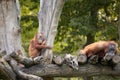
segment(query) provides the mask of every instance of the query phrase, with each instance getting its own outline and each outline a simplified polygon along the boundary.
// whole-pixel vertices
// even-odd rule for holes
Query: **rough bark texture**
[[[0,0],[0,50],[4,50],[7,51],[7,54],[12,53],[10,52],[16,51],[21,49],[21,45],[19,44],[21,44],[21,40],[20,36],[19,32],[20,33],[19,18],[19,5],[16,4],[18,4],[18,0]]]
[[[21,71],[16,67],[17,65],[10,64],[10,63],[12,60],[10,56],[8,55],[10,54],[14,51],[17,51],[21,53],[22,54],[23,54],[21,48],[22,50],[21,45],[20,31],[20,26],[19,22],[20,18],[20,10],[19,1],[17,0],[0,0],[0,57],[1,55],[0,62],[0,79],[3,78],[1,79],[8,80],[16,80],[16,76],[20,76],[22,79],[22,77],[25,78],[21,80],[28,79],[37,80],[41,80],[41,78],[34,75],[30,75],[25,73]],[[18,69],[15,70],[14,68],[16,68]],[[13,65],[14,67],[13,69]]]
[[[86,76],[90,76],[105,75],[120,76],[120,60],[119,63],[116,64],[114,68],[109,65],[108,67],[106,64],[106,66],[99,64],[92,65],[87,63],[85,64],[79,64],[78,69],[78,70],[75,69],[70,66],[66,63],[62,62],[64,63],[60,64],[61,65],[54,63],[56,64],[52,64],[44,65],[40,63],[43,61],[40,61],[36,64],[31,65],[33,66],[29,66],[29,68],[24,68],[24,67],[20,69],[24,73],[33,75],[40,76],[44,78],[49,77],[49,79],[53,77],[73,77]],[[16,56],[18,55],[13,55],[12,57],[19,62],[19,61],[20,60],[20,62],[23,63],[26,59],[18,56],[18,57]],[[119,56],[116,58],[120,57],[120,56],[116,55],[117,56]],[[22,59],[21,61],[20,59],[20,57]],[[29,63],[25,63],[23,64],[27,64]],[[39,61],[39,56],[38,59]],[[64,59],[65,61],[65,56]],[[57,57],[59,57],[58,55]],[[19,58],[18,60],[17,58]],[[30,62],[29,60],[28,62]],[[37,57],[36,58],[37,60]]]
[[[2,59],[0,59],[0,79],[3,78],[1,79],[7,80],[12,79],[10,80],[15,80],[16,79],[16,75],[8,63]]]
[[[44,76],[59,77],[73,77],[86,76],[90,76],[105,75],[120,76],[120,64],[118,64],[115,68],[115,70],[114,70],[109,66],[94,65],[87,64],[83,65],[79,65],[79,70],[75,70],[71,68],[65,64],[61,65],[63,66],[59,66],[52,64],[51,64],[44,66],[36,65],[32,67],[31,67],[28,69],[24,69],[22,70],[26,73],[33,74],[39,76]]]
[[[24,61],[20,61],[23,63],[26,59],[26,58],[19,57],[19,54],[18,56],[17,54],[18,58],[17,56],[16,58],[16,54],[14,58],[16,59],[11,58],[14,56],[10,55],[13,54],[13,53],[10,54],[8,54],[3,56],[2,57],[0,60],[0,71],[1,71],[0,75],[0,79],[7,80],[44,80],[40,77],[35,75],[25,73],[20,69],[24,68],[24,65],[20,64],[20,63],[18,57],[20,58],[22,59],[19,59]],[[25,64],[27,64],[32,60],[28,61],[30,60],[25,61],[28,62]]]
[[[64,3],[64,0],[40,0],[40,5],[39,20],[39,32],[42,32],[44,35],[47,41],[46,45],[52,46],[53,47],[54,40],[55,36],[56,36],[58,23],[60,15],[61,14]],[[43,52],[44,58],[47,63],[51,63],[51,60],[53,56],[52,55],[52,50],[45,50],[47,51]]]
[[[16,51],[21,50],[21,46],[20,43],[21,45],[20,31],[20,27],[19,23],[20,17],[20,12],[19,1],[17,0],[0,0],[0,55],[2,55],[7,54],[7,55],[14,51]],[[6,75],[3,77],[2,75],[2,77],[6,79],[8,78],[8,80],[11,79],[11,80],[15,80],[16,76],[16,75],[9,64],[6,62],[2,60],[1,62],[0,60],[0,66],[1,74],[2,74]],[[1,75],[0,77],[1,78]]]
[[[33,62],[35,61],[36,63],[35,59],[34,61],[31,61],[28,57],[28,59],[20,57],[19,55],[17,56],[18,55],[13,55],[9,54],[11,55],[4,55],[2,59],[1,61],[0,59],[0,70],[6,78],[6,79],[8,78],[12,78],[10,79],[14,80],[16,79],[16,75],[20,80],[42,80],[41,76],[42,78],[43,76],[44,80],[48,79],[49,80],[54,78],[52,77],[75,77],[84,76],[82,77],[91,76],[103,75],[116,76],[120,76],[120,62],[116,64],[114,68],[113,68],[109,66],[104,66],[100,64],[93,65],[89,64],[79,64],[79,65],[77,70],[73,68],[66,63],[62,63],[61,65],[53,64],[49,64],[45,65],[41,64],[40,58],[38,56],[38,61],[40,62],[30,65],[32,66],[24,67],[20,66],[20,65],[16,62],[25,63],[24,64],[24,65],[28,64],[29,66],[30,61]],[[25,62],[23,61],[28,60]],[[17,62],[15,61],[17,60]]]

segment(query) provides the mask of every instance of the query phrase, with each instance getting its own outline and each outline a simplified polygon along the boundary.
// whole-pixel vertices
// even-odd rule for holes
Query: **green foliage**
[[[97,0],[70,0],[66,2],[63,9],[63,12],[62,12],[59,24],[58,31],[55,42],[55,47],[54,51],[60,53],[72,53],[82,48],[82,45],[85,44],[87,36],[87,35],[92,34],[90,35],[95,35],[94,38],[95,41],[104,40],[112,40],[110,39],[118,40],[118,36],[117,23],[115,20],[117,19],[118,12],[117,11],[118,7],[117,0],[103,0],[105,1]],[[89,43],[89,40],[88,41]]]
[[[38,27],[38,18],[37,17],[39,9],[39,2],[40,4],[39,0],[20,0],[21,12],[21,20],[20,24],[21,22],[22,34],[21,32],[22,39],[22,43],[24,44],[22,44],[26,52],[28,52],[28,48],[30,40],[31,39],[33,38],[34,34],[36,34],[38,30],[37,31]]]
[[[118,32],[116,22],[117,24],[118,12],[118,0],[78,0],[68,0],[65,4],[59,21],[58,32],[56,36],[54,46],[54,50],[53,48],[54,53],[75,53],[76,55],[76,51],[79,51],[82,47],[87,41],[89,42],[90,40],[87,40],[88,35],[94,35],[93,39],[91,39],[96,41],[101,40],[109,40],[113,39],[118,40]],[[22,38],[23,46],[27,52],[28,48],[30,39],[33,38],[34,34],[38,33],[37,32],[38,26],[38,21],[37,16],[39,9],[39,0],[20,0],[21,10],[21,20],[22,34]]]

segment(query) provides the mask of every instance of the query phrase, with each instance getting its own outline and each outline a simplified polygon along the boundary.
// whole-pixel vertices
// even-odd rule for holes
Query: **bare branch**
[[[4,78],[7,80],[12,79],[10,80],[15,80],[16,79],[16,75],[13,71],[11,67],[9,65],[4,59],[0,59],[0,75],[3,75],[1,76],[4,80]]]
[[[16,55],[18,54],[15,52],[13,52],[9,55],[13,58],[18,62],[24,65],[25,67],[29,67],[36,64],[42,63],[42,61],[43,57],[41,56],[39,56],[33,59],[31,58],[24,57],[20,55]]]
[[[27,74],[23,72],[19,69],[16,61],[12,59],[10,62],[10,64],[15,72],[18,76],[20,78],[30,80],[44,80],[42,78],[35,75],[29,74]]]
[[[24,80],[24,79],[27,80],[25,79],[30,80],[44,80],[42,78],[35,75],[29,74],[27,74],[21,71],[20,68],[23,68],[22,64],[19,63],[20,62],[26,64],[24,65],[29,65],[29,66],[36,63],[38,64],[37,60],[38,61],[40,61],[36,58],[35,60],[31,60],[28,58],[23,57],[19,55],[14,52],[13,53],[4,55],[2,57],[0,60],[0,69],[1,73],[0,74],[4,76],[3,79],[6,78],[7,80],[11,79],[12,80],[16,80],[16,76],[20,77],[18,78]],[[17,64],[17,62],[13,59],[15,59],[19,62]],[[36,62],[33,62],[34,61]]]

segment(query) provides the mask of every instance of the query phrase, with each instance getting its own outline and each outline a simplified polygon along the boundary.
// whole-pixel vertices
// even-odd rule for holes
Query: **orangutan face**
[[[116,51],[116,45],[114,44],[109,44],[109,47],[108,45],[106,56],[105,54],[104,59],[107,59],[109,62],[110,58],[111,60],[114,55],[115,55]]]
[[[38,43],[42,43],[44,40],[43,34],[39,33],[38,35],[37,33],[37,37]]]

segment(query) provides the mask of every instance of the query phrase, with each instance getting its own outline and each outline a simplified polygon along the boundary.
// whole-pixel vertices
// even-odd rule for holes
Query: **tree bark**
[[[15,60],[22,63],[27,59],[25,58],[23,58],[18,55],[18,57],[15,56],[17,55],[14,55],[10,54],[10,56],[8,55],[3,56],[3,60],[7,61],[8,61],[9,65],[7,66],[6,65],[6,62],[5,63],[3,62],[5,61],[1,62],[0,61],[0,70],[5,72],[6,73],[8,72],[8,74],[6,74],[4,75],[11,75],[11,74],[9,74],[11,72],[12,74],[13,75],[15,71],[15,73],[18,77],[19,75],[20,80],[22,77],[22,80],[26,79],[29,80],[42,80],[42,78],[38,76],[42,76],[44,79],[45,80],[47,79],[52,80],[54,76],[55,77],[77,77],[82,76],[84,77],[89,76],[87,77],[92,76],[105,75],[112,76],[110,75],[115,76],[120,76],[120,63],[116,64],[117,65],[113,68],[109,66],[104,66],[99,64],[94,65],[86,64],[82,65],[82,64],[79,65],[77,70],[72,68],[68,65],[65,63],[61,63],[63,64],[59,66],[55,64],[41,65],[41,62],[35,65],[30,66],[29,68],[23,67],[19,68]],[[6,67],[1,67],[4,64]],[[10,68],[8,67],[10,65],[11,66]],[[27,62],[24,64],[28,64]],[[11,79],[14,80],[14,79],[15,78]],[[15,59],[14,61],[13,58]],[[29,63],[29,58],[28,61]],[[10,57],[12,56],[12,58]],[[32,62],[34,62],[33,60]],[[12,70],[11,68],[12,66]],[[10,77],[12,76],[10,76],[8,76]],[[6,57],[8,58],[5,58]],[[17,59],[18,58],[20,59]]]
[[[20,18],[20,10],[19,1],[17,0],[0,0],[0,55],[4,55],[4,54],[6,55],[7,53],[7,55],[14,51],[21,51],[21,47],[20,43],[21,45],[20,30],[20,26],[19,22]],[[2,61],[1,63],[0,61],[1,65],[0,63],[0,69],[5,71],[2,72],[0,73],[8,76],[2,78],[5,79],[3,78],[7,79],[8,77],[8,80],[11,79],[11,80],[15,80],[16,76],[14,72],[10,66],[10,65],[6,63],[8,62],[3,62],[5,63],[4,65]],[[2,51],[3,53],[3,54],[1,53]]]
[[[15,80],[16,79],[16,75],[9,64],[5,61],[2,59],[0,59],[0,79],[3,78],[1,79],[8,80]]]
[[[21,45],[20,30],[19,20],[20,18],[20,13],[19,9],[18,0],[1,0],[0,3],[0,50],[4,50],[8,53],[7,54],[14,52],[12,51],[16,51],[21,50],[21,46],[20,43]]]
[[[72,77],[87,76],[92,76],[103,75],[107,75],[112,76],[110,75],[115,76],[120,76],[120,64],[117,65],[114,69],[114,70],[109,66],[95,65],[86,64],[84,65],[79,65],[79,69],[77,70],[72,69],[72,68],[65,64],[61,65],[63,66],[58,66],[54,64],[50,64],[45,66],[36,65],[32,67],[31,66],[28,70],[27,68],[23,69],[22,70],[26,73],[32,74],[34,75],[41,76],[45,77],[43,76],[59,77]]]
[[[23,54],[22,49],[21,42],[20,31],[21,33],[20,26],[20,22],[19,24],[20,16],[20,8],[19,1],[17,0],[0,0],[0,56],[2,57],[0,61],[0,70],[2,75],[0,75],[0,78],[9,80],[16,80],[16,76],[18,76],[13,68],[11,64],[8,63],[12,60],[10,60],[10,56],[9,56],[11,53],[15,51],[15,52],[19,52],[22,55]],[[33,78],[38,80],[38,78],[42,80],[41,78],[33,75],[29,75],[19,70],[18,72],[19,74],[20,75],[25,78],[27,79],[28,78]],[[17,64],[16,66],[18,66]]]
[[[85,76],[89,76],[104,75],[109,75],[118,76],[116,75],[120,76],[120,61],[118,62],[117,60],[118,63],[115,64],[114,67],[113,67],[109,65],[104,66],[100,64],[93,65],[87,64],[80,64],[79,63],[78,68],[77,70],[68,65],[66,62],[63,62],[61,65],[57,64],[50,64],[46,65],[40,64],[43,62],[38,63],[38,65],[34,65],[34,64],[28,68],[21,68],[21,70],[25,72],[26,73],[27,73],[39,76],[46,77],[46,76],[49,77],[72,77]],[[26,59],[25,58],[21,58],[18,54],[18,57],[17,56],[17,55],[11,55],[13,58],[19,62],[23,63]],[[114,59],[115,56],[115,62],[114,63],[116,62],[116,58],[117,59],[119,58],[120,60],[120,57],[119,55],[114,56],[113,59]],[[27,62],[23,64],[28,64]],[[39,60],[39,57],[35,57],[38,58]],[[64,59],[65,61],[65,56]],[[32,60],[28,61],[29,62]],[[37,61],[32,61],[35,62]],[[18,59],[16,58],[20,58]]]
[[[47,41],[46,45],[48,45],[52,47],[53,47],[54,41],[55,35],[56,37],[58,22],[59,22],[60,14],[61,14],[64,3],[64,0],[40,0],[40,7],[39,18],[38,16],[39,20],[39,32],[43,33],[45,37],[45,38]],[[44,57],[43,56],[45,64],[48,64],[52,62],[53,54],[52,55],[52,50],[42,50],[42,54]],[[51,77],[48,78],[44,78],[44,80],[53,80],[53,78],[49,78]]]
[[[87,56],[83,54],[79,54],[79,56],[77,58],[79,64],[85,64],[87,61]]]
[[[60,14],[61,14],[64,3],[64,0],[40,0],[40,7],[39,18],[38,16],[39,20],[39,32],[42,32],[44,35],[47,41],[46,45],[48,45],[52,47],[53,47],[54,39],[56,35],[57,31],[58,21],[59,23]],[[52,50],[45,50],[47,51],[43,51],[44,58],[45,62],[50,63],[51,63],[53,55],[52,54]]]

